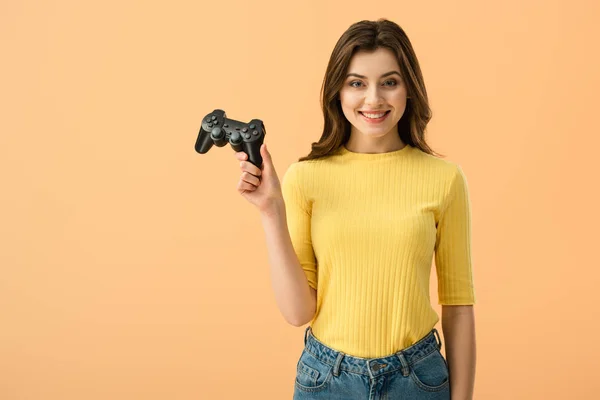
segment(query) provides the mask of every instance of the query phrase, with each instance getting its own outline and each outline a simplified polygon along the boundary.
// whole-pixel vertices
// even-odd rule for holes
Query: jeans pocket
[[[411,369],[410,376],[417,385],[420,388],[426,391],[440,391],[449,387],[449,371],[446,361],[440,351],[437,349],[417,361],[411,365]]]
[[[314,392],[322,390],[326,388],[333,374],[333,366],[332,366],[321,361],[309,352],[304,349],[297,365],[297,372],[295,382],[297,388],[304,391],[310,392]]]

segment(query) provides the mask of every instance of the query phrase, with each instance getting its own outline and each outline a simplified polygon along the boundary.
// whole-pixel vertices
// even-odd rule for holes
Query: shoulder
[[[426,153],[419,149],[415,148],[413,152],[418,168],[426,172],[428,176],[433,177],[438,184],[442,184],[448,188],[457,178],[464,179],[464,173],[460,165],[456,162],[451,160],[445,159]]]
[[[314,171],[314,163],[311,159],[307,161],[297,161],[293,162],[288,166],[281,179],[281,183],[283,191],[295,190],[299,190],[304,193],[308,192],[311,185],[316,178]]]
[[[310,178],[314,179],[316,170],[319,163],[318,160],[306,160],[302,161],[296,161],[291,163],[287,168],[282,179],[286,180],[301,181]]]
[[[283,180],[296,180],[300,179],[302,175],[306,174],[307,162],[303,161],[297,161],[291,163],[287,168],[283,176]]]

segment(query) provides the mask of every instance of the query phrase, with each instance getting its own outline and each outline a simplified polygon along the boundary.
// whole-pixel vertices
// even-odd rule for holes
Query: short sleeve
[[[317,290],[317,263],[312,244],[311,233],[312,204],[308,202],[303,190],[301,175],[301,165],[297,162],[290,165],[282,179],[282,193],[284,197],[288,229],[290,234],[292,244],[301,266],[305,273],[310,287]]]
[[[435,259],[438,283],[438,304],[445,305],[470,305],[475,304],[475,295],[472,270],[471,247],[471,213],[468,186],[465,175],[459,165],[455,165],[456,169],[450,185],[437,222],[437,227],[435,251]]]

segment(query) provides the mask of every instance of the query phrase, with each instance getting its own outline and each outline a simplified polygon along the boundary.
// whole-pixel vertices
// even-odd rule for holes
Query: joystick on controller
[[[222,147],[229,143],[235,152],[242,151],[246,153],[250,162],[259,168],[261,168],[263,161],[260,152],[260,148],[263,143],[266,132],[263,122],[259,119],[254,119],[247,123],[242,122],[226,118],[225,110],[216,109],[204,117],[202,121],[198,137],[195,145],[195,149],[198,153],[203,154],[209,151],[212,146]]]

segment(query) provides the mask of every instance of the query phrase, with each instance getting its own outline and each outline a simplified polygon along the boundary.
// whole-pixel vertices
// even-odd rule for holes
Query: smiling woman
[[[424,83],[416,56],[404,31],[394,22],[383,20],[356,22],[341,36],[330,57],[322,87],[322,104],[325,120],[323,134],[307,156],[290,165],[283,178],[281,186],[285,205],[285,221],[298,262],[289,272],[301,295],[306,284],[317,294],[313,302],[286,299],[285,304],[295,304],[294,325],[310,324],[305,332],[305,347],[297,363],[294,399],[338,398],[351,399],[371,398],[451,399],[451,365],[469,365],[464,358],[473,356],[472,323],[459,333],[469,341],[457,340],[457,330],[448,328],[458,320],[447,307],[472,307],[475,302],[471,260],[470,204],[466,177],[458,164],[439,158],[426,143],[424,133],[431,114]],[[430,302],[429,287],[431,264],[435,256],[439,303],[446,307],[444,331],[457,351],[452,351],[452,362],[448,363],[440,351],[442,342],[435,327],[440,319]],[[460,371],[452,382],[464,395],[472,383],[472,372]],[[299,264],[307,282],[296,275]]]

